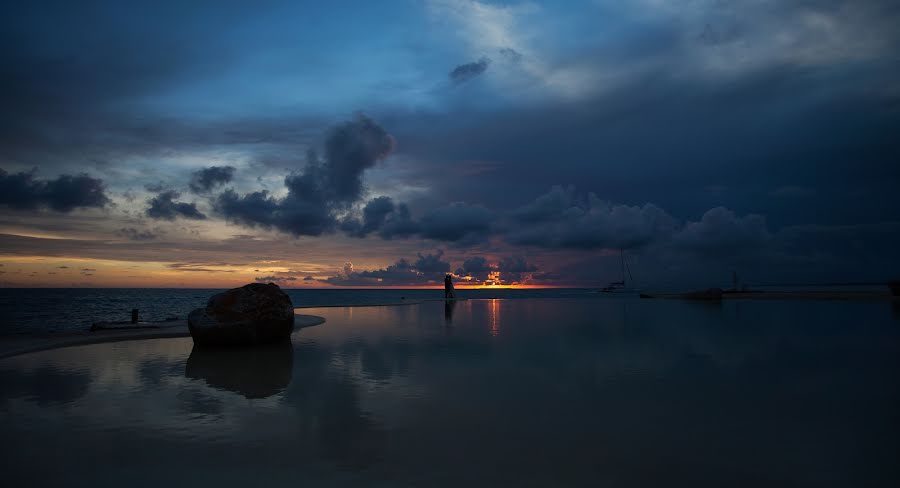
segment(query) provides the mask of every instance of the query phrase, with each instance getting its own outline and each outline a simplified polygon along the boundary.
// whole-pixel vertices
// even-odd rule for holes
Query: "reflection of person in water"
[[[449,325],[452,323],[453,316],[455,305],[456,307],[457,301],[455,300],[451,300],[447,299],[449,300],[445,300],[445,306],[444,313],[446,324]]]
[[[452,281],[452,276],[449,274],[447,274],[444,279],[445,291],[445,299],[454,299],[456,298],[454,289]]]

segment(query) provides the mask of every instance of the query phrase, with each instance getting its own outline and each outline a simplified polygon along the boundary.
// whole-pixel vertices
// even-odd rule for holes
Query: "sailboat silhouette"
[[[606,286],[598,290],[603,293],[634,293],[639,291],[635,286],[634,279],[624,255],[624,249],[620,249],[621,273],[621,280],[617,281],[611,282]],[[626,273],[631,282],[631,286],[629,287],[626,281]]]

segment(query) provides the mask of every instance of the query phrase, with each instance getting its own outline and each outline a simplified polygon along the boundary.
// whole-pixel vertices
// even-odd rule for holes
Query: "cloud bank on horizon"
[[[751,281],[882,281],[900,274],[900,141],[900,67],[896,60],[900,7],[886,0],[800,2],[703,0],[680,5],[656,1],[496,2],[468,0],[432,0],[347,8],[303,2],[276,2],[264,9],[249,2],[137,2],[125,9],[119,2],[91,1],[75,12],[63,3],[2,5],[0,101],[6,109],[0,121],[0,279],[4,286],[136,285],[207,286],[250,280],[274,281],[287,286],[359,286],[439,284],[445,272],[471,283],[595,286],[618,278],[618,253],[623,249],[632,257],[635,274],[647,284],[722,283],[735,269]],[[76,275],[82,261],[93,271]]]

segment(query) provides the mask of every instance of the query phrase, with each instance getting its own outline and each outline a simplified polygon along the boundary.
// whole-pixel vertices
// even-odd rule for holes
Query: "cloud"
[[[406,238],[416,234],[421,230],[419,224],[413,221],[408,206],[404,203],[398,203],[391,213],[387,215],[383,224],[377,234],[384,239],[402,238]]]
[[[356,202],[362,195],[362,176],[364,171],[372,167],[391,153],[394,147],[394,141],[387,131],[366,116],[360,115],[354,120],[343,123],[331,129],[325,143],[325,153],[326,159],[322,164],[322,170],[325,186],[329,193],[328,198],[338,202]]]
[[[174,200],[180,197],[179,193],[173,190],[168,190],[160,193],[148,201],[149,206],[146,210],[146,214],[149,218],[173,221],[178,217],[194,220],[202,220],[208,217],[197,209],[196,203],[175,202]]]
[[[383,227],[387,216],[392,213],[395,209],[393,201],[390,197],[382,196],[371,200],[362,208],[362,222],[354,219],[348,219],[342,222],[342,230],[344,230],[349,234],[358,237],[364,237],[370,233]]]
[[[527,262],[527,260],[522,256],[503,257],[498,264],[498,270],[502,272],[517,273],[533,272],[538,270],[536,266]]]
[[[408,238],[418,233],[420,229],[419,223],[413,221],[407,205],[403,203],[395,204],[390,197],[382,196],[369,201],[362,209],[362,221],[352,218],[347,218],[341,222],[341,229],[349,235],[357,237],[364,237],[375,231],[381,238],[389,240],[395,238]]]
[[[519,52],[512,48],[506,47],[499,50],[500,55],[506,60],[513,63],[517,63],[522,61],[523,55]]]
[[[317,236],[334,230],[337,226],[337,215],[361,198],[363,191],[362,173],[389,154],[393,148],[393,138],[381,127],[367,117],[360,115],[354,120],[338,125],[329,131],[325,144],[326,159],[322,160],[313,152],[308,152],[306,165],[302,173],[294,173],[284,177],[284,185],[288,191],[286,196],[278,199],[265,190],[240,195],[232,189],[228,189],[217,197],[214,204],[215,211],[231,221],[252,227],[274,228],[297,236],[304,235]],[[390,201],[380,200],[369,210],[369,227],[376,225]],[[349,220],[344,228],[352,232],[361,233],[365,227],[365,222],[357,228]]]
[[[193,172],[189,186],[192,192],[197,193],[207,193],[214,188],[218,186],[223,185],[232,181],[235,173],[235,168],[231,166],[212,166]]]
[[[315,236],[332,231],[336,223],[332,210],[323,202],[311,201],[293,189],[290,190],[288,196],[279,199],[271,196],[268,191],[258,191],[241,196],[231,188],[219,195],[215,203],[216,212],[224,216],[230,221],[251,227],[272,228],[298,236],[302,235]],[[290,175],[286,180],[286,185],[290,184]]]
[[[101,208],[106,206],[110,201],[105,192],[105,188],[102,180],[90,177],[86,174],[74,175],[62,175],[52,180],[39,180],[34,178],[34,172],[9,173],[0,168],[0,205],[4,205],[18,209],[33,209],[45,207],[60,212],[69,212],[77,208]]]
[[[418,259],[413,263],[412,267],[422,273],[427,275],[444,274],[450,270],[450,262],[442,261],[441,258],[445,252],[439,250],[434,253],[425,255],[418,253]]]
[[[757,251],[762,249],[770,242],[772,237],[767,228],[765,217],[753,214],[742,217],[737,216],[733,211],[723,207],[715,207],[705,212],[700,221],[687,223],[674,237],[675,244],[706,256],[714,256],[723,254],[734,255],[750,250]]]
[[[482,206],[457,202],[449,205],[431,210],[425,213],[421,220],[421,235],[426,238],[468,244],[480,242],[486,239],[491,227],[494,216],[492,212]]]
[[[482,58],[477,61],[463,64],[458,66],[451,71],[448,75],[451,81],[455,84],[460,84],[470,80],[484,73],[488,68],[491,62],[490,58]]]
[[[463,265],[456,270],[455,275],[462,277],[471,277],[474,281],[482,282],[488,278],[488,276],[493,270],[485,257],[477,256],[464,260]]]
[[[510,283],[520,282],[531,273],[538,271],[537,266],[531,263],[528,263],[524,256],[509,256],[501,258],[496,268],[500,272],[499,277],[503,282]]]
[[[342,273],[328,278],[322,281],[337,286],[411,286],[441,283],[446,272],[450,270],[450,263],[442,260],[443,250],[425,254],[419,253],[416,261],[411,262],[403,257],[385,268],[368,271],[355,271],[351,263],[346,264]]]
[[[297,276],[291,276],[272,275],[268,276],[256,277],[254,281],[261,283],[275,283],[283,286],[290,283],[298,280]]]
[[[506,241],[520,245],[530,245],[548,248],[596,249],[605,248],[638,248],[666,238],[674,231],[677,222],[668,213],[654,205],[633,206],[604,202],[592,193],[577,194],[574,187],[554,186],[548,193],[539,197],[534,201],[513,211],[506,232]]]
[[[148,230],[142,230],[132,227],[123,227],[117,231],[117,234],[128,239],[135,241],[146,241],[153,240],[159,237],[160,233]]]

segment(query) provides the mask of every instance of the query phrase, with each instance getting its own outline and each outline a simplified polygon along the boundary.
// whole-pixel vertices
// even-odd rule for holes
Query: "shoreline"
[[[0,338],[0,359],[36,352],[74,346],[137,340],[171,338],[190,337],[186,320],[172,321],[169,325],[157,327],[109,329],[97,331],[70,331],[55,333],[32,334],[19,336],[12,336]],[[296,330],[319,325],[325,322],[325,318],[313,315],[295,314],[294,321]]]

